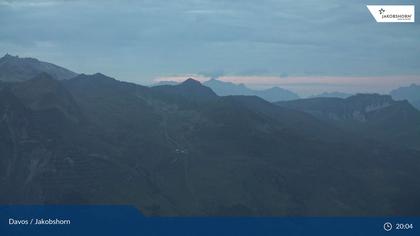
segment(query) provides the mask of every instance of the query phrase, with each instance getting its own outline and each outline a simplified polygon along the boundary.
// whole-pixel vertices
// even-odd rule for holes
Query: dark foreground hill
[[[367,215],[420,215],[420,181],[418,174],[420,170],[420,152],[401,147],[386,145],[374,140],[366,140],[302,112],[280,107],[256,97],[242,96],[219,97],[193,80],[174,86],[151,88],[118,81],[101,74],[83,75],[59,82],[46,75],[21,83],[0,83],[0,204],[24,203],[29,204],[133,204],[149,215]]]

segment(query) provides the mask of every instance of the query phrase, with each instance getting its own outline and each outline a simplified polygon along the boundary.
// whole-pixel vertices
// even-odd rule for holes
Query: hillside
[[[351,135],[302,112],[276,106],[257,97],[241,96],[219,97],[196,81],[189,80],[179,85],[160,88],[150,88],[119,81],[101,74],[82,75],[69,80],[57,81],[47,78],[37,78],[21,83],[5,83],[0,91],[0,116],[1,162],[0,203],[5,204],[17,203],[34,204],[132,204],[140,208],[147,215],[368,215],[413,214],[419,210],[420,182],[416,177],[420,166],[419,153],[413,150],[388,146]],[[46,103],[44,97],[55,97],[54,101]],[[35,89],[41,84],[44,89]]]
[[[55,65],[51,63],[40,61],[34,58],[23,58],[16,56],[12,56],[7,54],[0,59],[0,81],[13,82],[25,81],[31,79],[41,73],[47,73],[54,78],[60,80],[65,79],[69,79],[76,76],[76,73],[62,67]]]
[[[293,101],[276,103],[277,105],[304,112],[310,114],[319,119],[327,122],[347,131],[358,135],[362,138],[370,138],[395,144],[420,149],[420,112],[406,101],[395,101],[388,95],[366,94],[358,94],[345,99],[337,98],[316,98],[304,99]]]

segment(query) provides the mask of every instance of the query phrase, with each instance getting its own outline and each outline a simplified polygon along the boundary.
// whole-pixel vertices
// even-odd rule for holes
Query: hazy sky
[[[404,85],[415,82],[420,83],[420,22],[400,24],[377,24],[366,8],[366,4],[418,4],[420,1],[388,1],[332,0],[324,1],[302,0],[176,0],[171,1],[155,0],[134,1],[126,0],[92,0],[88,1],[68,0],[0,0],[0,53],[34,57],[66,67],[77,72],[90,73],[101,72],[119,79],[144,84],[172,78],[179,79],[189,75],[202,79],[215,76],[229,81],[244,82],[255,87],[280,85],[303,94],[308,94],[323,91],[371,91],[384,92],[395,86]]]

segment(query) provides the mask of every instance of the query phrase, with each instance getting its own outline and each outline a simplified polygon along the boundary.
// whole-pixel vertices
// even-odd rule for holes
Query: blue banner
[[[136,208],[128,206],[1,206],[0,211],[0,236],[27,235],[41,235],[45,236],[52,235],[142,235],[198,235],[202,236],[209,235],[239,235],[244,236],[251,235],[255,236],[274,235],[347,235],[351,236],[360,235],[420,235],[420,217],[145,217]]]

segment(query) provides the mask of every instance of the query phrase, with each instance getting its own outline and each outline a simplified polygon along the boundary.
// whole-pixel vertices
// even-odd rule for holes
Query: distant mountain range
[[[394,99],[399,100],[407,100],[415,107],[420,110],[420,85],[413,84],[407,87],[402,87],[394,90],[390,92],[391,95]]]
[[[372,95],[356,95],[346,99],[332,98],[317,98],[271,103],[255,96],[219,96],[209,88],[190,78],[181,84],[148,87],[120,81],[99,73],[92,75],[80,74],[71,79],[59,80],[45,72],[30,79],[19,82],[0,82],[0,204],[127,204],[137,206],[145,215],[165,215],[178,216],[207,215],[230,216],[237,215],[260,216],[341,216],[418,215],[420,211],[420,180],[418,176],[420,169],[418,129],[419,113],[408,102],[394,100],[388,96]]]
[[[358,134],[364,137],[367,137],[400,145],[406,145],[420,150],[420,111],[416,110],[413,106],[406,101],[395,101],[389,95],[367,94],[358,94],[345,99],[337,98],[318,98],[304,99],[287,102],[278,102],[277,105],[305,112],[330,123],[336,125],[344,130]]]
[[[160,81],[151,85],[152,87],[155,86],[170,85],[178,85],[179,83],[180,82],[172,81]]]
[[[347,98],[351,96],[352,96],[352,94],[339,92],[325,92],[323,93],[311,96],[309,97],[312,98],[322,97],[337,98]]]
[[[217,95],[222,96],[240,95],[253,96],[257,96],[267,101],[271,102],[292,100],[299,99],[298,95],[288,90],[277,87],[273,87],[268,89],[260,90],[254,90],[247,87],[243,84],[236,84],[229,82],[222,81],[217,79],[211,79],[204,82],[203,85],[208,87],[212,89]],[[180,83],[172,81],[161,81],[152,86],[172,85],[176,85]]]
[[[288,90],[277,87],[273,87],[268,89],[262,90],[253,90],[247,87],[243,84],[236,84],[215,79],[212,79],[205,82],[204,81],[204,85],[209,87],[219,95],[219,96],[238,95],[257,96],[266,100],[270,102],[290,100],[299,99],[298,95]]]
[[[54,78],[59,80],[72,78],[76,76],[76,73],[62,67],[49,63],[40,61],[36,59],[32,58],[21,58],[17,56],[12,56],[7,53],[4,57],[0,58],[0,81],[15,82],[20,81],[24,81],[32,78],[43,72],[48,74]]]

